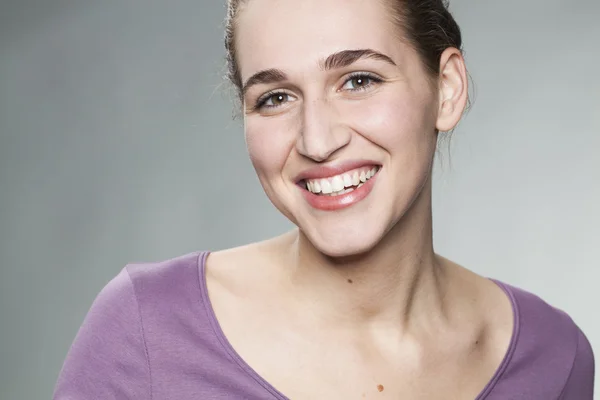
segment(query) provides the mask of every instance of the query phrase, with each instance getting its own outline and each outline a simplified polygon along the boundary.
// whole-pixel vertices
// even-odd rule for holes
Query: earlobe
[[[442,54],[440,62],[439,91],[439,106],[436,127],[438,131],[445,132],[452,130],[458,124],[466,106],[468,95],[468,84],[465,63],[462,54],[458,49],[452,48],[448,48]]]

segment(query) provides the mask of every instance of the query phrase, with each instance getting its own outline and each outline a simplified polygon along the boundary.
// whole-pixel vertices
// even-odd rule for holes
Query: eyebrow
[[[364,59],[373,59],[383,61],[394,66],[398,66],[389,56],[371,49],[361,49],[357,50],[344,50],[332,54],[325,59],[319,62],[320,69],[325,71],[330,70],[343,68],[349,66],[358,61]],[[250,77],[243,86],[242,92],[245,96],[250,87],[260,84],[266,84],[282,82],[288,79],[287,75],[282,70],[276,69],[269,69],[260,71]]]

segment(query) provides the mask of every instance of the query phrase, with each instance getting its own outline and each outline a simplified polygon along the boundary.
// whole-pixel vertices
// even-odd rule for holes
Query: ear
[[[439,95],[438,116],[436,124],[436,128],[443,133],[451,130],[457,125],[461,118],[465,109],[468,98],[468,83],[465,63],[461,52],[455,48],[447,48],[442,54],[440,62],[439,91]]]

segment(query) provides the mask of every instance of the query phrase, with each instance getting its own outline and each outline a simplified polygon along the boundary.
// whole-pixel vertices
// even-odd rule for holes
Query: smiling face
[[[345,256],[363,253],[373,248],[405,215],[415,200],[430,201],[420,195],[429,180],[440,120],[440,95],[445,93],[432,84],[416,51],[399,38],[399,32],[388,17],[388,10],[378,1],[362,0],[250,0],[242,7],[236,21],[236,55],[241,81],[244,86],[245,134],[249,154],[264,190],[274,205],[295,224],[318,250],[330,256]]]

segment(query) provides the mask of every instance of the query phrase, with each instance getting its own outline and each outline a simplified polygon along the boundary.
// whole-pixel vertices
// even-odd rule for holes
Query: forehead
[[[296,71],[300,72],[316,68],[320,60],[337,51],[360,49],[372,49],[386,54],[394,59],[399,56],[402,47],[396,30],[381,0],[248,0],[238,15],[236,29],[236,53],[242,80],[258,71],[271,68],[277,68],[292,72]]]

